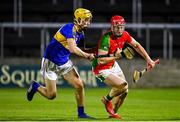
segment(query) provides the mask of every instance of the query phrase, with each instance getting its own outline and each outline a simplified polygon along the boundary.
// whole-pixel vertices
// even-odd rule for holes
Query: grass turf
[[[87,119],[78,119],[76,109],[76,103],[74,95],[74,90],[70,88],[58,88],[57,98],[53,100],[47,100],[43,97],[38,94],[35,95],[32,102],[26,101],[26,89],[16,88],[0,88],[0,120],[13,121],[11,120],[18,121],[76,121],[83,121]],[[180,89],[169,89],[130,89],[126,100],[121,108],[119,112],[125,121],[180,121]],[[108,93],[109,89],[105,88],[96,89],[94,88],[90,89],[86,88],[86,102],[85,109],[88,114],[96,118],[95,120],[86,120],[89,121],[113,121],[117,119],[109,119],[104,107],[100,100],[102,96]]]

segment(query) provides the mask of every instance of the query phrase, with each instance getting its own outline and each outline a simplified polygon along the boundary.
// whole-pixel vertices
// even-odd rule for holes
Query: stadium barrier
[[[178,59],[168,60],[166,60],[160,59],[160,64],[156,66],[153,70],[146,73],[143,76],[138,82],[137,84],[133,83],[132,77],[134,69],[142,69],[146,66],[146,62],[144,60],[138,59],[135,59],[131,60],[122,60],[118,61],[119,64],[123,71],[130,88],[150,88],[159,87],[163,88],[168,87],[180,87],[180,81],[179,83],[180,75],[179,76],[180,68],[180,63]],[[21,61],[19,61],[16,58],[15,62],[21,62],[17,64],[11,64],[7,62],[2,64],[0,64],[0,87],[25,87],[29,84],[31,80],[36,80],[42,84],[43,84],[39,70],[39,63],[36,63],[32,62],[31,64],[23,63],[21,58]],[[94,77],[91,71],[91,66],[87,61],[82,59],[83,60],[72,60],[78,70],[78,71],[80,75],[83,80],[86,87],[106,87],[106,85],[105,84]],[[57,81],[57,85],[61,87],[70,87],[70,85],[64,80],[60,77]]]
[[[39,70],[40,69],[39,65],[0,65],[0,87],[25,87],[29,85],[32,80],[36,80],[38,82],[42,84],[44,84],[44,83]],[[91,67],[89,66],[78,66],[80,67],[76,67],[80,75],[83,80],[85,85],[88,87],[104,87],[105,85],[105,84],[94,77],[91,71]],[[69,87],[70,86],[62,77],[58,77],[57,84],[59,86],[65,87]]]

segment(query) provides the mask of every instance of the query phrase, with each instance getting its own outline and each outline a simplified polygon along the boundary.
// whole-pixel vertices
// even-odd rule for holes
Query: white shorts
[[[98,75],[95,76],[100,79],[102,81],[103,81],[111,74],[119,76],[123,78],[124,80],[125,78],[125,77],[120,67],[116,61],[111,69],[100,70]]]
[[[40,72],[44,79],[53,80],[57,80],[58,75],[63,75],[67,73],[73,69],[74,68],[73,64],[70,60],[66,63],[60,66],[57,65],[47,59],[43,58],[41,64],[41,68]]]

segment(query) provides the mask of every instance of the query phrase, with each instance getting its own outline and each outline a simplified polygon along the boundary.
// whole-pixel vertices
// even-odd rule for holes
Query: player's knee
[[[125,81],[124,86],[128,88],[128,82],[126,82]]]
[[[123,89],[124,89],[124,92],[127,93],[128,93],[128,83],[126,81],[126,84]]]
[[[128,92],[128,83],[127,81],[125,87],[127,90]]]
[[[128,89],[125,90],[125,95],[129,94],[128,93]]]
[[[79,91],[83,90],[83,86],[84,88],[83,84],[78,84],[76,87],[77,90]]]
[[[56,92],[52,92],[48,94],[48,99],[50,100],[54,100],[52,99],[56,98]]]
[[[77,82],[74,86],[76,90],[80,91],[83,90],[84,87],[82,82]]]
[[[122,89],[123,88],[128,88],[128,83],[126,82],[124,82],[120,84],[119,83],[118,88]]]

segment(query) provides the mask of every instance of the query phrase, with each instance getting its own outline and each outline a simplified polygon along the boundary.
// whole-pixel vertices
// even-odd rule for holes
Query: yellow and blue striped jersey
[[[84,40],[84,34],[83,30],[82,32],[77,32],[74,26],[74,23],[69,23],[65,25],[60,28],[56,33],[47,47],[44,54],[44,58],[46,58],[48,59],[59,66],[64,64],[69,60],[70,52],[68,48],[68,44],[67,39],[69,38],[73,38],[75,41],[77,45],[80,40]]]

